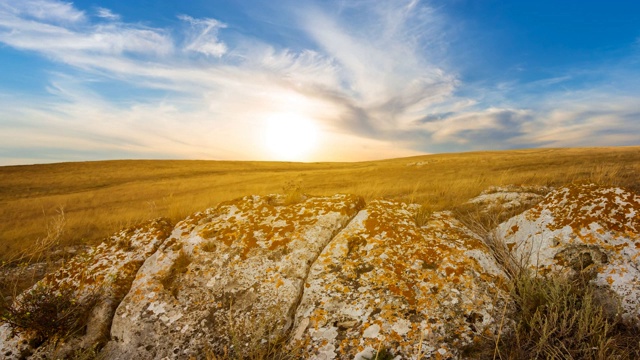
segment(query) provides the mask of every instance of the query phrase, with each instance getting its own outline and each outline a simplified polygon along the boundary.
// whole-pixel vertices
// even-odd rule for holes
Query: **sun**
[[[319,135],[319,131],[317,125],[310,119],[300,115],[291,113],[275,114],[266,118],[266,128],[265,135],[266,147],[277,160],[290,160],[303,161],[311,151],[315,149]]]

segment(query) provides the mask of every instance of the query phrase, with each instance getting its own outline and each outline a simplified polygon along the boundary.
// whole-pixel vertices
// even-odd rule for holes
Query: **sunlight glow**
[[[294,113],[281,113],[274,114],[266,118],[265,144],[267,148],[271,153],[275,160],[300,161],[306,160],[308,155],[316,148],[319,135],[319,130],[316,124],[310,119]]]

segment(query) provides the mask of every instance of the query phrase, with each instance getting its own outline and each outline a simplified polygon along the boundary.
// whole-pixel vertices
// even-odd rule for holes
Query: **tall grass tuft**
[[[282,189],[284,196],[284,205],[290,205],[300,203],[306,199],[303,188],[302,184],[299,180],[298,182],[292,180],[288,180],[285,184]]]
[[[601,301],[604,290],[597,287],[584,277],[570,278],[551,274],[544,276],[529,269],[528,265],[513,256],[502,238],[497,235],[496,227],[505,220],[522,212],[534,204],[530,204],[508,209],[500,206],[485,207],[481,205],[468,203],[457,207],[452,211],[459,220],[483,239],[496,260],[502,267],[509,279],[510,297],[516,308],[509,316],[515,320],[515,329],[499,334],[494,340],[494,348],[491,352],[487,343],[476,346],[477,353],[472,353],[472,358],[521,360],[532,359],[640,359],[640,332],[634,326],[624,323],[616,314],[618,309],[609,309],[611,305]]]
[[[56,210],[55,215],[46,219],[46,235],[29,244],[27,244],[16,253],[2,261],[0,265],[0,299],[4,303],[3,307],[6,311],[7,304],[11,303],[12,299],[24,290],[34,284],[43,277],[45,273],[52,270],[55,267],[54,260],[51,255],[55,247],[58,246],[66,230],[66,217],[64,207],[60,206]],[[30,267],[29,265],[35,263],[39,263],[39,267]]]
[[[521,272],[517,278],[513,279],[511,295],[517,307],[516,316],[517,323],[515,331],[502,337],[497,345],[496,357],[504,359],[636,359],[640,356],[639,333],[633,326],[622,323],[618,318],[607,316],[607,309],[597,301],[596,292],[601,291],[593,285],[582,280],[572,280],[557,276],[545,276],[535,275],[531,272]]]
[[[421,227],[427,224],[432,214],[432,211],[426,206],[423,205],[418,208],[414,214],[413,218],[415,222],[416,226]]]

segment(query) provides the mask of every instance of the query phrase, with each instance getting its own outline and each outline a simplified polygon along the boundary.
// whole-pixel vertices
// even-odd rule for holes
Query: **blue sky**
[[[399,157],[427,153],[541,147],[640,145],[640,1],[588,1],[408,0],[404,1],[340,0],[227,1],[223,0],[157,1],[146,0],[110,1],[0,0],[0,165],[129,158],[176,159],[346,161]]]

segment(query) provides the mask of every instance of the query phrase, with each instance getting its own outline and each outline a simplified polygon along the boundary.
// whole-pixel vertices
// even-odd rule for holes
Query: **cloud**
[[[610,95],[597,92],[588,92],[582,96],[586,99],[578,102],[572,100],[560,99],[549,101],[548,108],[539,110],[537,118],[533,121],[524,124],[522,134],[509,140],[515,143],[526,143],[535,146],[548,146],[552,147],[575,146],[638,145],[637,135],[640,131],[640,106],[634,97]]]
[[[86,20],[85,13],[74,8],[72,3],[44,0],[23,0],[19,1],[5,0],[0,0],[0,10],[5,16],[8,14],[26,19],[40,20],[49,23],[76,23]]]
[[[100,7],[99,6],[96,10],[96,16],[97,16],[104,19],[112,21],[118,21],[122,18],[120,16],[114,13],[109,9]]]
[[[227,27],[226,25],[214,19],[208,18],[200,19],[196,19],[186,15],[179,15],[178,18],[190,24],[191,26],[187,40],[186,46],[183,48],[187,51],[197,52],[209,56],[220,57],[227,52],[227,47],[224,43],[219,41],[217,37],[219,29]]]
[[[323,146],[307,160],[358,160],[413,155],[423,152],[545,146],[632,144],[640,130],[637,119],[640,112],[633,97],[596,89],[580,93],[559,89],[576,78],[576,74],[561,74],[524,84],[517,81],[473,88],[466,84],[447,59],[450,38],[458,35],[449,28],[447,16],[421,0],[385,2],[368,0],[305,4],[279,13],[278,22],[290,24],[304,42],[282,45],[258,34],[249,37],[236,30],[232,38],[227,38],[227,25],[216,19],[177,15],[181,21],[177,28],[155,28],[123,21],[108,9],[98,7],[93,20],[69,3],[51,0],[0,1],[0,41],[6,46],[43,55],[59,66],[50,75],[47,96],[38,97],[0,90],[0,163],[11,163],[25,159],[36,159],[38,150],[56,154],[60,158],[42,157],[42,161],[66,160],[84,152],[90,158],[137,157],[158,158],[272,159],[261,142],[266,119],[277,114],[294,114],[316,121],[324,134]],[[514,102],[514,93],[528,101]]]
[[[35,51],[73,66],[85,66],[93,60],[101,60],[104,64],[110,60],[99,57],[106,55],[125,56],[129,54],[165,55],[173,51],[173,41],[164,31],[131,24],[75,24],[57,23],[61,18],[69,19],[77,22],[80,17],[84,18],[84,13],[73,9],[70,4],[41,0],[39,1],[27,1],[21,4],[22,11],[15,11],[5,8],[0,8],[0,41],[17,49]],[[35,21],[26,15],[37,13],[39,21]],[[50,13],[41,9],[55,9]]]
[[[490,142],[496,142],[516,136],[520,135],[522,131],[522,125],[532,119],[532,115],[529,111],[513,109],[491,108],[476,112],[469,112],[453,115],[450,114],[438,120],[424,123],[420,128],[430,134],[431,139],[437,143],[445,143],[466,144],[483,139],[483,143]]]
[[[106,76],[111,81],[118,81],[150,88],[163,89],[182,94],[177,101],[170,101],[158,107],[175,109],[161,114],[151,110],[144,116],[138,109],[154,109],[153,102],[119,110],[112,105],[99,104],[88,98],[86,90],[69,93],[68,86],[52,86],[53,93],[61,99],[61,104],[48,105],[69,119],[106,118],[105,114],[119,114],[116,118],[153,119],[156,123],[164,119],[169,124],[176,119],[199,119],[216,130],[217,144],[228,143],[212,152],[212,157],[235,158],[256,158],[245,150],[228,151],[247,138],[257,138],[262,119],[275,113],[294,112],[320,122],[322,130],[337,138],[349,138],[350,144],[365,143],[370,145],[359,147],[358,156],[372,158],[383,156],[370,144],[375,144],[387,154],[393,146],[385,132],[394,131],[403,122],[408,122],[412,112],[420,114],[424,107],[449,93],[455,80],[441,70],[426,66],[427,62],[410,48],[414,38],[402,24],[402,14],[395,12],[392,17],[385,18],[389,32],[384,41],[372,44],[372,37],[358,38],[354,28],[342,29],[336,24],[331,35],[346,47],[360,45],[358,55],[376,54],[378,60],[370,67],[343,52],[343,48],[328,49],[277,50],[270,44],[253,40],[250,47],[230,48],[218,38],[218,32],[227,26],[214,19],[199,19],[184,15],[178,17],[189,25],[184,42],[169,36],[170,31],[146,28],[127,23],[95,24],[87,23],[81,28],[26,21],[18,15],[0,21],[0,40],[13,47],[36,51],[96,76]],[[185,52],[194,52],[220,59],[226,54],[232,58],[218,63],[193,63],[172,52],[178,43]],[[183,142],[201,143],[200,148],[207,149],[211,144],[199,136],[207,131],[200,129],[191,134],[173,129],[166,133],[171,138],[183,133]],[[119,131],[131,133],[133,121],[127,124],[115,120],[111,126]],[[87,129],[86,133],[102,131],[103,122]],[[140,58],[134,54],[151,55],[165,55],[165,58]],[[398,149],[393,154],[415,154],[415,151]],[[89,115],[87,105],[102,110]],[[101,134],[100,138],[116,143],[115,138]],[[367,16],[383,16],[378,8]],[[8,36],[16,29],[20,30],[21,36]],[[41,41],[55,36],[56,41]],[[404,65],[395,65],[402,57]],[[328,24],[332,20],[327,17],[322,20]],[[380,82],[370,77],[384,78]],[[189,127],[198,128],[190,122]]]
[[[343,16],[337,18],[323,9],[310,8],[302,13],[302,26],[328,57],[338,64],[341,87],[333,89],[331,94],[335,103],[343,106],[344,110],[341,120],[345,131],[392,141],[403,131],[413,131],[411,124],[417,119],[427,116],[435,106],[451,97],[459,82],[456,75],[437,64],[442,61],[438,52],[446,46],[439,35],[443,32],[444,19],[432,9],[415,1],[386,3],[365,1],[356,3],[342,3],[341,12]],[[428,53],[421,51],[425,47],[431,49]]]

